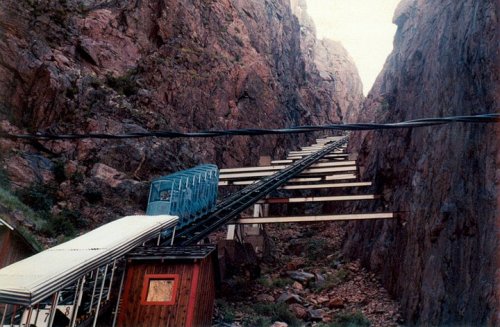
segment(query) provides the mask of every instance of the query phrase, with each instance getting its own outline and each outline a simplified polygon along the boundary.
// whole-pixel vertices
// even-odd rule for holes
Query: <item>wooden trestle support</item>
[[[264,224],[275,223],[305,223],[325,221],[344,221],[378,219],[390,219],[395,218],[394,212],[382,212],[360,213],[311,215],[282,217],[276,216],[269,216],[269,206],[277,204],[325,202],[368,201],[379,199],[381,195],[371,194],[360,194],[350,195],[295,197],[267,197],[254,204],[252,216],[239,217],[229,224],[227,230],[227,240],[250,241],[258,254],[262,253],[264,244],[263,240],[256,241],[262,234]],[[345,190],[350,189],[359,190],[371,186],[371,182],[359,181],[359,169],[355,155],[347,153],[347,144],[339,149],[334,150],[284,185],[278,189],[283,190],[319,190],[338,189]],[[219,186],[242,186],[252,184],[285,168],[290,164],[321,149],[327,144],[342,138],[335,136],[316,140],[315,144],[297,151],[290,151],[286,159],[278,160],[270,160],[270,165],[264,166],[220,169],[220,179]]]

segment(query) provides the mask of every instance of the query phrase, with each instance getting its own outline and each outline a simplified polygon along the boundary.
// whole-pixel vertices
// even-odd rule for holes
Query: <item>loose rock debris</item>
[[[274,244],[272,260],[261,264],[261,277],[253,281],[235,276],[230,281],[232,287],[226,288],[217,300],[214,318],[214,326],[347,326],[350,322],[356,326],[398,326],[403,323],[397,302],[391,299],[374,274],[361,267],[358,261],[350,262],[339,253],[344,235],[343,227],[338,224],[316,223],[314,224],[288,224],[267,226],[267,232]]]

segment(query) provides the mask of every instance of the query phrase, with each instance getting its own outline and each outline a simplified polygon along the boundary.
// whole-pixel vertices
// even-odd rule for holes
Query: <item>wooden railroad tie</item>
[[[396,217],[395,213],[391,212],[386,212],[384,213],[353,214],[333,215],[300,216],[278,217],[257,217],[259,218],[247,217],[241,218],[236,220],[234,224],[257,224],[280,223],[310,222],[335,221],[367,220],[380,219],[392,219]]]
[[[288,165],[273,165],[271,166],[264,166],[248,167],[228,168],[224,168],[219,170],[219,174],[226,174],[233,173],[248,172],[271,171],[276,171],[284,169],[288,167]],[[349,161],[345,161],[333,162],[322,162],[311,165],[310,168],[327,168],[331,167],[350,166],[356,165],[356,161]]]
[[[339,174],[335,175],[332,175],[320,177],[291,178],[287,183],[300,183],[319,182],[323,181],[342,180],[346,180],[357,179],[356,174]],[[249,185],[259,181],[259,180],[252,179],[250,180],[231,180],[221,181],[217,184],[220,186],[238,185],[240,186],[245,185]]]
[[[357,166],[340,166],[336,167],[331,167],[309,168],[304,170],[297,176],[312,175],[319,175],[317,174],[326,175],[329,173],[340,172],[348,172],[357,171]],[[276,173],[276,171],[254,171],[252,172],[231,173],[223,174],[219,174],[219,180],[224,180],[247,179],[252,179],[255,177],[265,177],[270,176]]]
[[[318,202],[341,201],[348,201],[369,200],[373,200],[381,198],[381,196],[369,194],[370,195],[357,195],[335,196],[308,197],[284,198],[269,198],[260,200],[256,203],[261,204],[278,204],[295,203]]]

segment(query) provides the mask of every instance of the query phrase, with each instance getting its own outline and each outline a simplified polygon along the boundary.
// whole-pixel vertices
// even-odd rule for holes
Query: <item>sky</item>
[[[388,55],[392,51],[393,43],[393,38],[397,28],[392,22],[393,13],[400,0],[307,0],[307,11],[314,21],[318,38],[329,38],[341,42],[348,51],[355,62],[363,83],[363,90],[365,95],[369,92]]]

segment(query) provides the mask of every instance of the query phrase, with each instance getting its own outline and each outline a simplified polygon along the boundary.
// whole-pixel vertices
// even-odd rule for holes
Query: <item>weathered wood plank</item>
[[[355,179],[357,178],[355,174],[338,174],[334,175],[319,177],[314,177],[294,178],[290,180],[289,179],[289,183],[306,182],[318,182],[328,180],[344,180]],[[252,180],[238,181],[229,180],[225,181],[219,181],[218,186],[242,185],[249,185],[254,183],[259,180],[253,179]]]
[[[279,217],[271,217],[249,218],[241,218],[235,221],[236,224],[256,224],[279,223],[309,222],[334,221],[364,220],[379,219],[390,219],[395,218],[395,214],[391,212],[385,213],[354,214],[334,215],[301,216]]]
[[[270,171],[276,171],[284,169],[288,167],[288,165],[275,165],[271,166],[264,166],[248,167],[226,168],[220,169],[219,172],[221,174],[228,173],[247,172]],[[310,166],[310,168],[334,167],[355,165],[357,161],[343,161],[339,162],[327,162],[317,163]]]
[[[223,180],[246,179],[257,177],[263,177],[270,176],[276,173],[276,171],[253,171],[249,172],[236,173],[220,174],[218,179]],[[310,175],[320,175],[320,174],[324,175],[335,172],[342,172],[357,171],[357,166],[341,166],[339,167],[313,168],[307,169],[301,172],[299,176]]]
[[[293,203],[319,202],[342,201],[348,201],[369,200],[373,200],[381,197],[377,195],[369,194],[367,195],[358,195],[336,196],[303,197],[285,198],[269,198],[258,201],[257,203],[262,204]]]
[[[351,182],[349,183],[327,183],[321,184],[299,185],[286,185],[280,188],[280,189],[291,190],[314,189],[329,188],[339,188],[360,187],[370,186],[373,184],[370,182]]]

